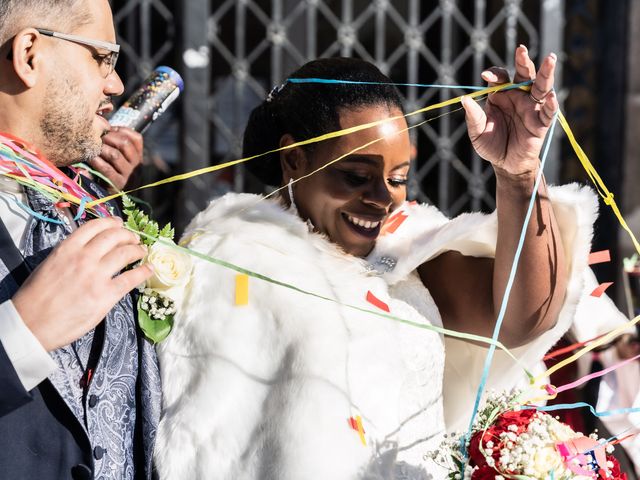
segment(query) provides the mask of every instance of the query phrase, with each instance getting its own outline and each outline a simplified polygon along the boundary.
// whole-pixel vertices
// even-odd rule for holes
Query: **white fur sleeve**
[[[529,344],[511,351],[531,370],[535,370],[542,357],[561,337],[570,327],[574,319],[577,305],[583,297],[590,294],[585,288],[584,276],[590,274],[588,264],[593,228],[598,209],[597,198],[590,188],[574,184],[557,187],[549,187],[549,194],[558,223],[567,261],[568,281],[566,296],[556,326]],[[494,257],[497,234],[497,218],[495,213],[488,215],[478,213],[464,214],[430,229],[422,227],[423,232],[412,236],[411,246],[404,246],[403,251],[410,252],[406,257],[398,259],[398,265],[389,278],[390,282],[394,282],[429,259],[445,251],[455,250],[465,255],[484,257]],[[445,341],[446,356],[444,390],[445,416],[448,430],[466,430],[488,349],[448,337]],[[500,390],[514,387],[525,379],[522,369],[501,351],[496,351],[488,381],[487,387]],[[420,225],[416,225],[410,228],[420,229]]]

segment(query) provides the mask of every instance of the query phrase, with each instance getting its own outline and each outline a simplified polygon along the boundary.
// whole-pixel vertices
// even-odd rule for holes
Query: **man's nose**
[[[115,70],[106,78],[106,82],[104,91],[105,95],[112,96],[120,96],[124,91],[124,85],[120,77]]]

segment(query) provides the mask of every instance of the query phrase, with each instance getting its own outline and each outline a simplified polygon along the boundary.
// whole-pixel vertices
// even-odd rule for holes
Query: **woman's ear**
[[[306,172],[307,166],[307,157],[305,151],[300,147],[294,147],[280,151],[280,161],[283,178],[283,184],[288,183],[290,179],[296,179],[300,177]],[[282,148],[296,143],[295,139],[289,134],[284,134],[280,140],[279,147]]]

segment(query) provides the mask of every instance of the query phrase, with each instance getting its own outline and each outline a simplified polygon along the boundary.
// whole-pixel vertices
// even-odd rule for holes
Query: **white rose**
[[[146,287],[150,288],[172,299],[178,307],[184,295],[184,290],[190,279],[192,268],[192,261],[191,256],[171,246],[175,244],[171,240],[163,240],[155,243],[150,247],[145,260],[153,269],[155,273],[146,281]]]
[[[533,466],[531,465],[536,473],[536,478],[546,478],[551,470],[555,475],[560,476],[565,472],[565,468],[563,459],[555,448],[551,446],[546,446],[538,449],[535,453]]]

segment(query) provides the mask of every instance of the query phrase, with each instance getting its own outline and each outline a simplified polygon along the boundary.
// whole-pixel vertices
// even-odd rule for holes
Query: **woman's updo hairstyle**
[[[373,82],[373,84],[307,83],[297,83],[285,82],[280,87],[274,88],[265,101],[252,111],[244,133],[243,144],[243,157],[248,157],[279,148],[280,140],[284,134],[290,134],[296,142],[319,136],[340,129],[339,118],[339,110],[345,108],[358,108],[375,105],[384,105],[402,110],[402,103],[397,89],[391,85],[380,85],[380,83],[391,83],[390,79],[371,63],[356,58],[324,58],[308,62],[288,77],[291,78],[316,78],[362,82]],[[279,152],[259,157],[244,164],[246,168],[267,185],[278,186],[282,181]],[[313,151],[314,144],[303,147],[308,151]]]

